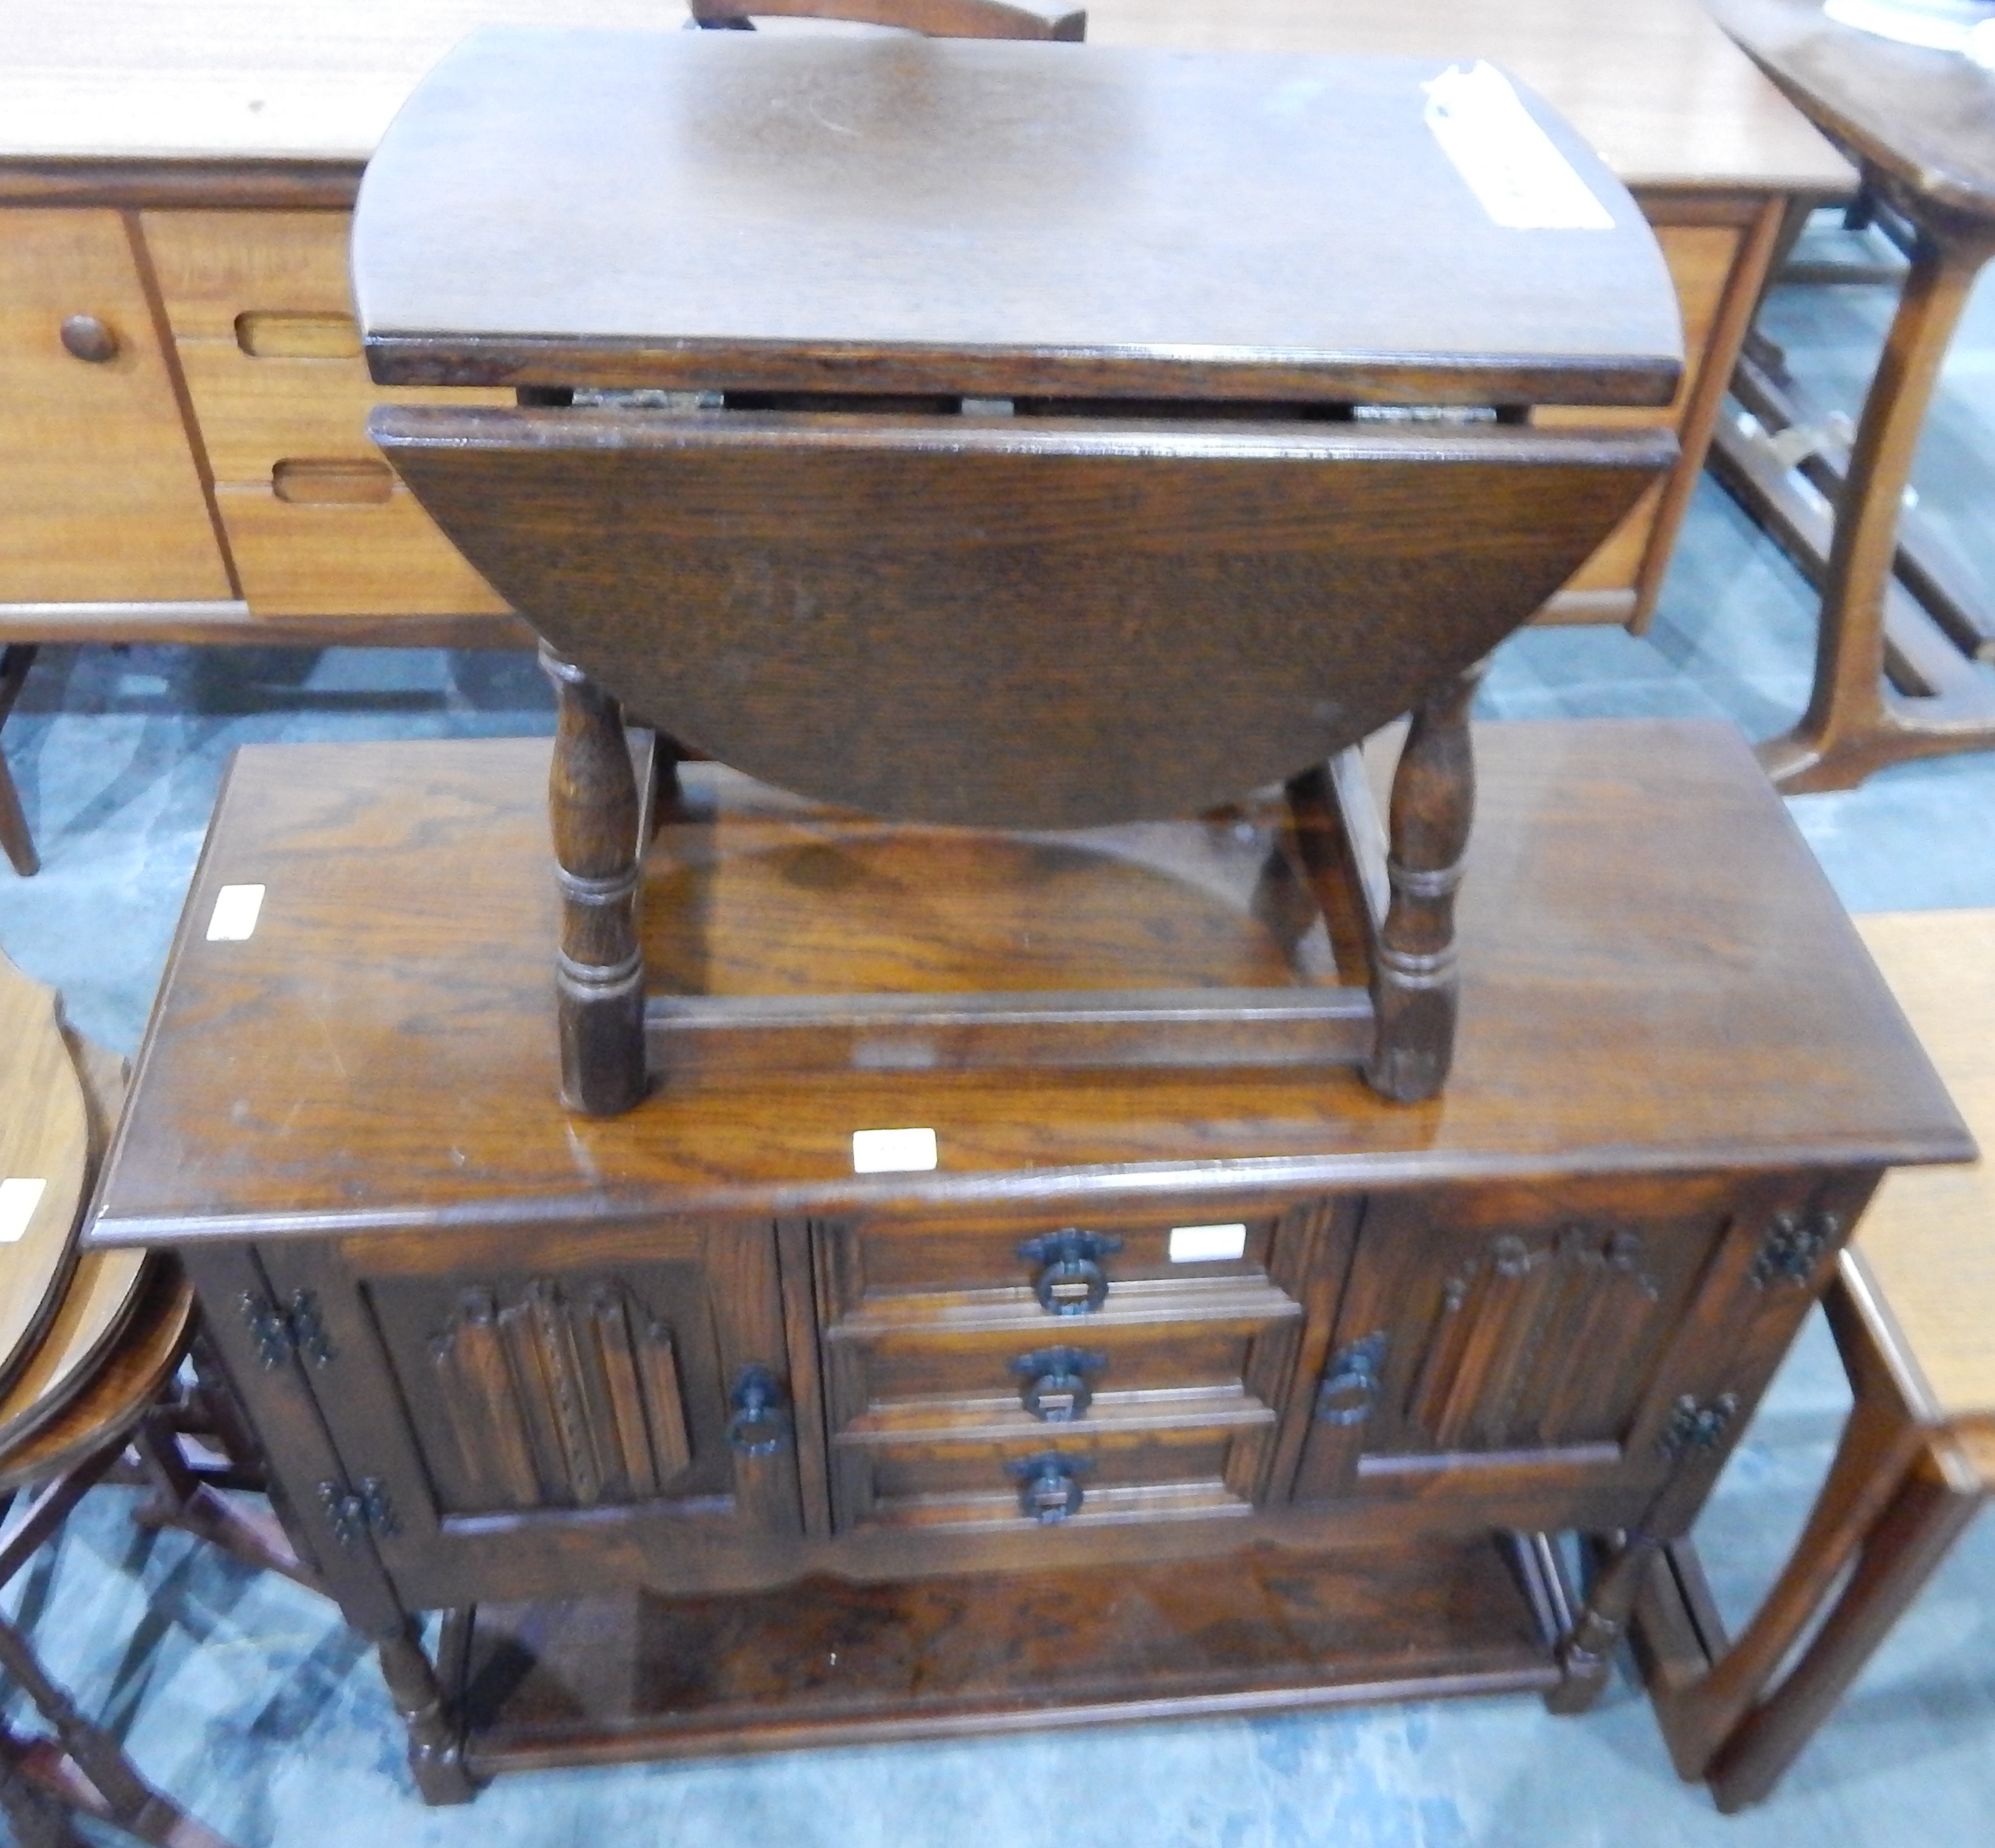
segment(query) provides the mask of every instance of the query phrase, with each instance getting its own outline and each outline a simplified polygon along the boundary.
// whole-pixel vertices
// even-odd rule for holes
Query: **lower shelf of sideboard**
[[[480,1606],[452,1618],[442,1654],[466,1728],[465,1760],[474,1775],[553,1766],[1276,1711],[1371,1701],[1549,1688],[1560,1679],[1551,1640],[1537,1614],[1557,1602],[1533,1555],[1511,1558],[1490,1538],[1310,1557],[1262,1547],[1192,1571],[1170,1564],[861,1585],[819,1576],[768,1593],[682,1598],[638,1591],[526,1605]]]

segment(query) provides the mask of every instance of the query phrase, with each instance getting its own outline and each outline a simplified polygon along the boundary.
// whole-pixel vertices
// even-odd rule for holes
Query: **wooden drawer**
[[[220,547],[122,218],[115,211],[26,208],[0,212],[0,603],[199,601],[228,599],[232,593]],[[70,316],[94,317],[113,343],[108,356],[87,361],[65,349],[62,328]]]
[[[375,483],[327,468],[294,487],[288,469],[273,483],[218,485],[216,499],[242,589],[253,613],[266,617],[355,617],[505,613],[508,607],[437,530],[405,488],[384,472]],[[294,493],[328,495],[325,499],[286,499],[279,492],[285,486]],[[342,498],[358,493],[376,493],[377,498]]]
[[[385,390],[368,378],[348,287],[346,249],[351,219],[343,211],[216,212],[162,211],[143,214],[142,224],[246,600],[256,614],[283,616],[503,613],[506,606],[457,553],[409,496],[365,435],[369,411],[379,401],[509,404],[510,392]]]
[[[1300,1305],[1281,1290],[1248,1277],[1193,1285],[1151,1280],[1118,1285],[1115,1302],[1091,1317],[1049,1321],[1035,1302],[988,1304],[924,1325],[862,1315],[827,1335],[823,1345],[826,1417],[834,1450],[833,1496],[840,1526],[866,1521],[880,1494],[870,1459],[878,1448],[974,1441],[1011,1447],[1179,1431],[1191,1426],[1238,1431],[1272,1430],[1291,1394],[1304,1320]]]
[[[884,1328],[968,1314],[1008,1313],[1050,1328],[1086,1322],[1140,1301],[1164,1300],[1135,1286],[1245,1279],[1267,1286],[1276,1266],[1278,1221],[1272,1214],[1186,1211],[1171,1219],[1094,1213],[946,1221],[882,1218],[819,1228],[820,1296],[827,1328],[856,1316]]]
[[[926,1529],[1117,1524],[1250,1513],[1263,1492],[1275,1420],[1264,1410],[1244,1427],[1205,1424],[1164,1431],[1105,1431],[1083,1437],[1063,1431],[1054,1443],[1042,1431],[1025,1432],[1011,1441],[953,1441],[913,1438],[888,1432],[847,1434],[833,1444],[834,1492],[842,1528],[888,1526]]]

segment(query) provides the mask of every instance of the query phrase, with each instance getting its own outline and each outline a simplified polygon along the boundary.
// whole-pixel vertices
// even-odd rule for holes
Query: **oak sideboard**
[[[478,23],[540,21],[671,28],[658,0],[360,0],[334,9],[263,0],[196,0],[170,9],[123,0],[94,9],[20,0],[0,15],[0,641],[302,641],[524,644],[528,634],[429,523],[365,437],[367,410],[386,397],[368,383],[347,287],[348,218],[362,167],[402,98],[444,50]],[[1680,430],[1683,459],[1547,608],[1548,618],[1642,623],[1654,599],[1736,352],[1789,203],[1846,191],[1848,167],[1689,0],[1633,0],[1606,13],[1581,0],[1107,0],[1090,9],[1093,43],[1489,58],[1511,69],[1569,118],[1634,192],[1656,227],[1678,290],[1691,360],[1674,404],[1661,411],[1557,413],[1561,418],[1665,421]]]
[[[627,1115],[593,1121],[561,1110],[548,960],[558,901],[543,873],[544,740],[250,747],[235,759],[87,1237],[175,1252],[266,1451],[290,1537],[381,1655],[427,1797],[454,1801],[506,1767],[1530,1688],[1571,1711],[1593,1697],[1657,1547],[1684,1533],[1885,1166],[1966,1158],[1973,1144],[1800,838],[1736,734],[1708,723],[1619,722],[1481,727],[1483,818],[1464,899],[1462,1039],[1447,1089],[1425,1104],[1388,1103],[1350,1071],[870,1071],[671,1077]],[[712,764],[696,764],[648,862],[647,962],[667,991],[721,994],[1074,979],[1282,984],[1293,978],[1265,903],[1279,815],[1036,840],[901,827],[810,807]],[[855,1160],[855,1131],[929,1128],[936,1165],[884,1172]],[[225,888],[263,888],[253,930],[208,931]],[[1607,1558],[1585,1586],[1569,1583],[1555,1536],[1587,1536]],[[426,1649],[418,1614],[442,1609],[441,1645]]]

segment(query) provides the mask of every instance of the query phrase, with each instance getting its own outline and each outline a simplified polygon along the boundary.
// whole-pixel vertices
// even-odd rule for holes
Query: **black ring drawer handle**
[[[1084,1492],[1077,1476],[1092,1466],[1092,1459],[1049,1451],[1008,1465],[1008,1472],[1020,1482],[1019,1500],[1022,1513],[1042,1525],[1058,1525],[1078,1513],[1084,1502]]]
[[[1024,1409],[1042,1422],[1073,1422],[1084,1417],[1094,1395],[1090,1378],[1106,1367],[1107,1355],[1097,1352],[1061,1346],[1035,1351],[1018,1357],[1011,1362],[1011,1370],[1025,1381],[1020,1393]]]
[[[728,1442],[740,1455],[758,1458],[774,1455],[781,1449],[789,1434],[790,1420],[782,1389],[769,1369],[760,1364],[745,1365],[737,1376],[730,1402],[733,1411],[726,1427]]]
[[[1099,1260],[1122,1249],[1122,1240],[1116,1237],[1071,1228],[1029,1238],[1017,1246],[1018,1255],[1039,1268],[1032,1287],[1042,1308],[1052,1314],[1066,1316],[1092,1313],[1104,1306],[1109,1285]]]

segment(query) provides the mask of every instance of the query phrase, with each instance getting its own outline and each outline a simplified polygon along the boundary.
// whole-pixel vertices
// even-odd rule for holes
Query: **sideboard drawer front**
[[[509,607],[446,540],[397,479],[382,482],[386,497],[378,500],[284,500],[267,479],[260,483],[218,486],[215,495],[246,599],[253,615],[273,618],[291,617],[503,614]],[[340,492],[337,478],[327,471],[328,492]]]
[[[837,1441],[832,1459],[844,1527],[852,1529],[883,1527],[933,1530],[1125,1523],[1245,1515],[1256,1505],[1265,1469],[1272,1419],[1242,1430],[1205,1427],[1080,1438],[1063,1433],[1056,1444],[1038,1432],[1011,1441],[902,1442]]]
[[[254,615],[276,617],[504,614],[507,608],[415,503],[366,434],[369,413],[381,401],[510,404],[510,391],[384,390],[369,378],[350,298],[346,254],[352,220],[345,211],[254,212],[153,211],[142,220],[244,596]]]
[[[958,1334],[949,1331],[911,1332],[875,1341],[835,1338],[826,1344],[834,1431],[864,1416],[943,1416],[952,1406],[995,1404],[1030,1416],[1022,1399],[1039,1382],[1063,1372],[1084,1380],[1094,1402],[1075,1421],[1107,1404],[1164,1393],[1243,1389],[1258,1373],[1255,1346],[1266,1337],[1293,1331],[1300,1310],[1279,1293],[1260,1290],[1248,1313],[1194,1320],[1190,1310],[1149,1321],[1098,1317],[1071,1340],[1035,1320],[1024,1327]]]
[[[886,1218],[821,1228],[827,1324],[835,1325],[849,1317],[927,1320],[972,1304],[992,1309],[1014,1304],[1051,1328],[1085,1324],[1104,1311],[1121,1308],[1128,1284],[1141,1289],[1171,1281],[1202,1283],[1217,1280],[1270,1280],[1278,1222],[1274,1214],[1208,1208],[1166,1218],[1154,1214],[1141,1218],[1077,1211],[1067,1215],[932,1221]],[[1068,1278],[1046,1282],[1049,1258],[1026,1255],[1022,1246],[1070,1233],[1077,1235]],[[1174,1232],[1179,1253],[1238,1249],[1238,1256],[1172,1256]],[[1090,1309],[1084,1269],[1099,1273],[1098,1306]]]

